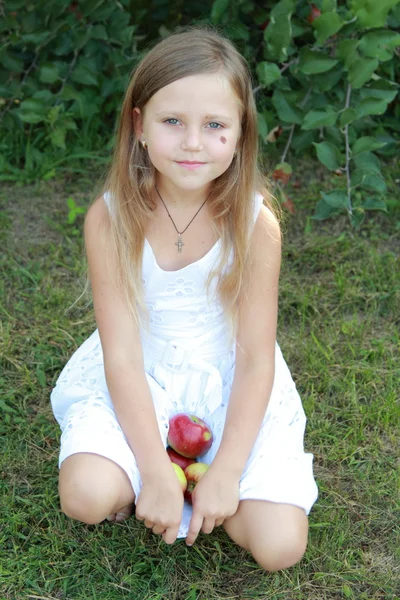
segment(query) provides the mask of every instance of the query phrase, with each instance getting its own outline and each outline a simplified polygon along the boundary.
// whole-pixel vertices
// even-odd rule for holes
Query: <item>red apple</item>
[[[193,463],[196,462],[195,459],[185,457],[176,452],[173,448],[168,447],[167,450],[166,450],[172,463],[174,463],[180,466],[183,470],[188,466]]]
[[[197,462],[191,465],[190,465],[184,470],[184,474],[186,478],[187,482],[187,487],[184,492],[184,496],[187,501],[192,502],[192,493],[196,485],[201,478],[208,469],[209,465],[201,462]]]
[[[314,20],[321,16],[321,12],[319,8],[314,4],[311,5],[311,10],[307,17],[307,21],[311,24],[312,24]]]
[[[178,465],[174,463],[172,463],[172,467],[173,467],[177,476],[182,489],[182,491],[184,494],[187,488],[187,482],[185,474],[182,468]]]
[[[207,424],[201,419],[193,415],[182,413],[177,413],[169,421],[168,445],[184,457],[195,458],[204,454],[208,451],[212,444],[213,440],[213,435]]]

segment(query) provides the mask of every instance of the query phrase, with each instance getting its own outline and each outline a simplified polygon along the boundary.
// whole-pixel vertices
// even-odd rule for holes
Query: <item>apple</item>
[[[191,465],[190,465],[184,470],[184,474],[186,478],[187,482],[187,486],[184,492],[184,496],[187,501],[192,502],[192,493],[196,485],[201,478],[208,469],[209,465],[201,462],[197,462]]]
[[[321,12],[319,8],[314,4],[311,4],[311,10],[307,17],[307,21],[311,24],[312,24],[314,20],[321,16]]]
[[[193,415],[182,413],[178,413],[169,420],[168,445],[181,455],[188,458],[195,458],[204,454],[208,451],[212,444],[213,440],[213,435],[207,424],[201,419]]]
[[[185,457],[176,452],[173,448],[169,447],[166,450],[172,463],[174,463],[180,466],[183,470],[188,466],[193,463],[196,462],[195,459]]]
[[[174,469],[177,476],[182,489],[182,491],[184,494],[187,488],[187,480],[184,472],[182,468],[178,465],[174,463],[171,463]]]

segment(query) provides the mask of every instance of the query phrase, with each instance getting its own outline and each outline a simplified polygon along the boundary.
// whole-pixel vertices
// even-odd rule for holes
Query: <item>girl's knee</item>
[[[119,489],[118,480],[112,477],[108,469],[102,470],[104,458],[99,456],[91,455],[75,454],[66,459],[61,466],[59,480],[59,491],[61,510],[67,517],[89,524],[96,524],[102,522],[112,511],[119,497]]]
[[[96,524],[102,522],[110,512],[109,506],[106,506],[100,491],[96,487],[89,484],[82,479],[74,477],[69,480],[68,485],[63,485],[60,477],[59,491],[61,511],[67,516],[73,519],[89,524]]]
[[[266,540],[265,544],[259,540],[255,541],[250,547],[250,551],[255,561],[264,569],[269,572],[276,571],[291,567],[300,561],[304,555],[307,545],[307,538],[303,535],[285,536],[280,540],[272,544],[272,540]]]

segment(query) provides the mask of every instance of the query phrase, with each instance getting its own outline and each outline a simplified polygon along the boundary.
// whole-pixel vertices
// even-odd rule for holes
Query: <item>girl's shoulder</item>
[[[264,195],[259,192],[256,192],[256,211],[255,228],[260,229],[267,230],[271,237],[277,241],[281,241],[281,229],[279,219],[275,213],[268,205],[268,198],[266,199]]]

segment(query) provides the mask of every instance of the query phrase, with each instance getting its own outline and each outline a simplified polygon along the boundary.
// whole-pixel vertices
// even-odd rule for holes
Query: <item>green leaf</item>
[[[94,39],[107,40],[108,38],[107,30],[106,30],[105,26],[101,24],[94,25],[91,31],[91,35],[92,39]]]
[[[7,10],[8,12],[12,11],[16,11],[23,7],[25,4],[26,3],[22,0],[7,0]]]
[[[105,20],[110,17],[115,10],[113,3],[105,2],[94,2],[92,3],[87,1],[80,3],[80,8],[82,13],[86,16],[90,16],[92,22],[98,21]]]
[[[45,388],[46,386],[46,377],[45,373],[42,369],[38,368],[36,369],[36,373],[38,381],[42,388]]]
[[[355,229],[359,229],[361,225],[365,218],[365,212],[363,208],[361,207],[355,207],[352,212],[350,220],[352,225]]]
[[[386,24],[386,20],[388,13],[398,2],[398,0],[351,0],[351,7],[352,11],[357,18],[360,26],[364,28],[371,28],[384,27]]]
[[[337,12],[326,12],[314,20],[313,24],[316,34],[316,42],[321,45],[324,42],[330,37],[336,33],[340,30],[344,23],[340,16]]]
[[[349,69],[348,77],[349,81],[354,89],[361,88],[366,82],[370,80],[372,75],[379,65],[379,60],[370,58],[359,58],[353,61]]]
[[[296,4],[296,0],[281,0],[275,4],[270,13],[272,18],[276,19],[282,16],[286,17],[290,13],[294,11]]]
[[[72,119],[66,118],[62,121],[62,123],[63,127],[67,130],[76,130],[77,128],[77,124]]]
[[[382,147],[387,144],[384,142],[380,142],[374,138],[370,136],[364,136],[366,137],[359,138],[354,144],[352,148],[352,155],[354,156],[362,152],[369,151],[373,151]]]
[[[325,220],[329,218],[334,214],[338,214],[338,209],[334,208],[322,199],[317,203],[315,212],[311,219],[314,220]]]
[[[0,54],[0,64],[7,70],[17,73],[22,73],[24,70],[24,62],[15,54],[8,52],[4,50]]]
[[[340,64],[328,72],[318,74],[310,76],[313,88],[320,91],[328,91],[335,87],[341,80],[343,76],[343,72]]]
[[[380,174],[381,172],[381,164],[379,158],[371,152],[364,152],[359,154],[354,157],[354,163],[357,168],[361,168],[367,171]]]
[[[336,10],[337,6],[336,0],[322,0],[322,12],[324,13],[328,12],[332,12]]]
[[[244,23],[239,21],[235,21],[226,25],[225,25],[228,37],[233,40],[243,40],[248,41],[250,38],[250,34],[249,30]]]
[[[267,42],[268,54],[271,59],[275,59],[279,61],[282,61],[288,58],[287,50],[292,38],[292,31],[290,19],[291,13],[287,13],[287,14],[273,18],[268,26],[264,31],[264,40]]]
[[[278,116],[280,120],[288,123],[292,123],[301,124],[303,120],[303,115],[297,107],[292,106],[289,101],[281,90],[276,89],[273,94],[272,102],[277,112]]]
[[[267,87],[277,80],[280,79],[281,75],[279,67],[275,63],[271,63],[263,61],[258,64],[256,68],[256,71],[262,86]]]
[[[66,132],[65,129],[61,128],[56,128],[56,129],[52,131],[50,135],[50,139],[52,143],[53,146],[58,147],[64,149],[66,148],[65,143],[65,136]]]
[[[264,116],[262,113],[257,113],[258,129],[259,134],[264,141],[265,141],[266,138],[268,134],[268,125]]]
[[[66,202],[67,205],[70,210],[71,211],[75,211],[76,205],[77,207],[75,200],[71,197],[69,197]]]
[[[71,75],[71,79],[76,82],[87,85],[96,86],[98,85],[98,80],[95,74],[88,69],[88,68],[83,65],[79,65],[74,70]]]
[[[358,56],[357,51],[356,51],[360,40],[349,39],[345,39],[340,42],[337,48],[336,54],[339,59],[343,62],[346,68],[349,68],[352,63]]]
[[[21,35],[21,38],[24,42],[29,43],[35,44],[37,46],[39,45],[50,37],[50,32],[46,31],[41,33],[37,33],[25,34]]]
[[[388,102],[380,100],[373,98],[365,98],[360,100],[357,107],[359,112],[361,116],[372,115],[381,115],[385,113],[387,109]]]
[[[369,171],[362,168],[358,168],[360,169],[355,169],[351,174],[351,188],[355,188],[361,186],[369,173]]]
[[[333,171],[341,167],[341,154],[338,148],[333,144],[329,142],[323,142],[321,143],[313,143],[316,149],[318,158],[327,168]]]
[[[47,109],[43,102],[39,100],[31,98],[21,101],[19,109],[21,112],[27,112],[36,113],[45,117]]]
[[[59,77],[59,71],[57,67],[55,66],[42,66],[40,69],[39,76],[39,80],[43,82],[44,83],[54,83]]]
[[[379,77],[375,79],[375,75],[373,79],[365,88],[360,90],[360,98],[373,98],[386,101],[388,103],[392,101],[396,96],[400,87],[399,85],[393,82],[383,78]]]
[[[325,202],[332,207],[336,209],[349,208],[349,202],[347,194],[344,190],[337,189],[331,191],[328,193],[320,192]]]
[[[340,114],[339,119],[339,126],[342,128],[357,119],[361,116],[357,110],[353,108],[347,108]]]
[[[381,61],[386,61],[391,59],[395,48],[400,45],[400,34],[394,31],[387,29],[383,29],[370,32],[363,36],[360,41],[358,47],[361,53],[366,57],[378,58]]]
[[[385,193],[387,191],[387,187],[385,182],[383,178],[377,174],[368,173],[362,182],[361,186],[381,193]]]
[[[387,207],[385,202],[380,198],[373,197],[369,197],[364,200],[362,207],[366,210],[381,210],[385,212],[387,212]]]
[[[337,117],[337,113],[333,106],[328,106],[324,109],[310,110],[305,116],[301,128],[303,130],[307,130],[319,128],[325,126],[332,126],[336,123]]]
[[[211,21],[214,25],[215,24],[219,23],[223,14],[227,11],[230,5],[230,0],[215,0],[215,1],[212,6],[211,11]]]
[[[293,16],[291,20],[292,34],[292,38],[300,37],[308,32],[309,28],[308,23],[307,26]]]
[[[317,133],[315,130],[307,131],[301,131],[296,129],[292,139],[291,147],[296,150],[300,150],[311,146],[315,138]]]
[[[36,113],[25,112],[17,111],[18,117],[24,122],[26,122],[32,124],[36,124],[45,121],[45,117]]]
[[[348,585],[344,584],[342,587],[342,590],[346,598],[353,598],[353,594],[351,589]]]
[[[300,51],[299,70],[306,75],[310,75],[325,72],[329,70],[335,66],[338,62],[338,60],[330,58],[325,52],[319,51],[314,51],[304,46]]]
[[[124,27],[123,30],[118,33],[118,40],[119,40],[125,45],[132,45],[133,41],[134,32],[136,28],[135,24],[130,26]]]
[[[65,56],[74,50],[73,49],[72,37],[69,32],[64,31],[57,35],[56,41],[56,45],[53,50],[54,53],[59,56]]]

